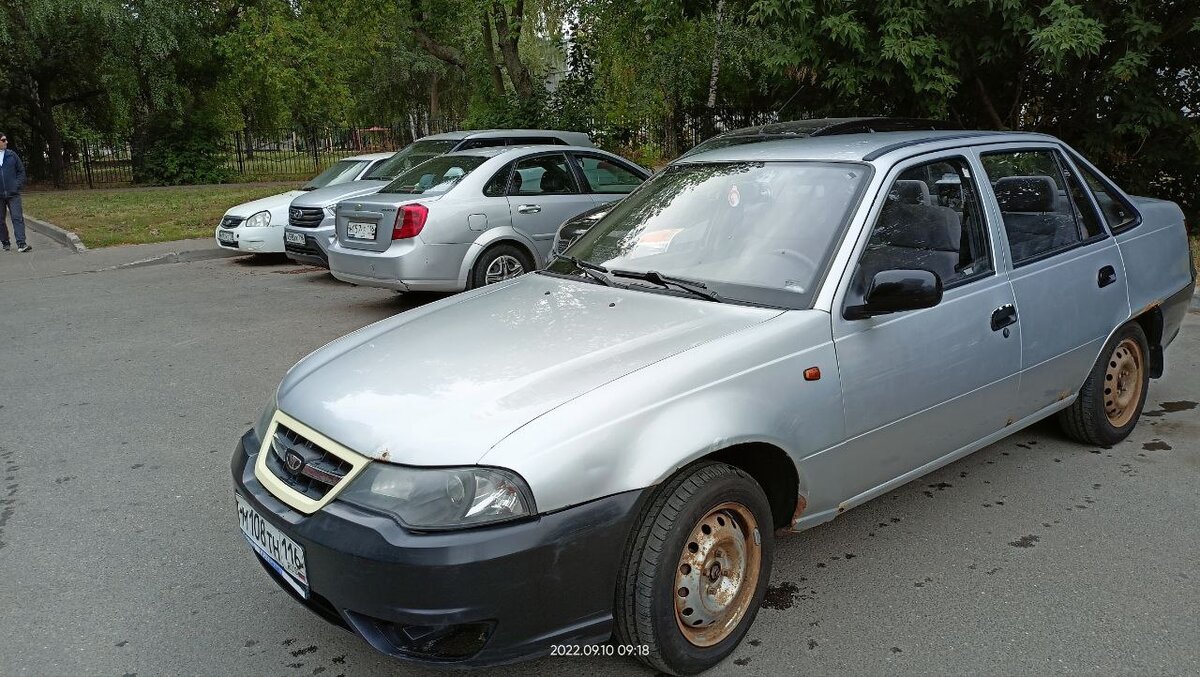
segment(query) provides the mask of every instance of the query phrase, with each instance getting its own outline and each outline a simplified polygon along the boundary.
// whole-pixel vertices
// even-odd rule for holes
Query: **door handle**
[[[532,214],[539,213],[541,209],[540,205],[531,204],[518,205],[517,211],[522,214]]]
[[[991,316],[991,330],[997,331],[1016,323],[1018,318],[1015,306],[1011,304],[1006,304],[994,310]]]
[[[1099,288],[1102,288],[1114,283],[1117,281],[1117,275],[1114,267],[1110,265],[1106,265],[1099,270],[1097,280]]]

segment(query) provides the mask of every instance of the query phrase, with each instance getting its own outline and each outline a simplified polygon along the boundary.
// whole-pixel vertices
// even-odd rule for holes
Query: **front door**
[[[1006,427],[1016,398],[1020,351],[1020,325],[1013,312],[1014,296],[1006,274],[998,272],[992,254],[996,242],[981,209],[974,165],[965,157],[953,155],[935,160],[911,161],[893,172],[869,238],[833,318],[833,331],[843,393],[848,441],[815,459],[830,466],[821,470],[821,477],[845,477],[834,490],[838,500],[856,504],[884,490],[892,481],[922,473],[951,454]],[[935,307],[853,320],[843,317],[843,308],[861,303],[866,286],[877,272],[891,269],[923,269],[937,273],[944,286],[943,300]]]
[[[548,258],[557,229],[562,223],[592,207],[593,203],[590,197],[580,191],[565,154],[561,153],[549,153],[526,158],[519,160],[511,177],[507,197],[512,218],[513,227],[534,242],[538,250],[539,260],[544,261]]]
[[[1130,315],[1123,265],[1115,241],[1107,234],[1078,177],[1057,149],[1048,147],[981,152],[980,161],[992,186],[990,198],[1002,219],[1012,263],[1011,279],[1021,320],[1022,358],[1018,417],[1025,417],[1057,403],[1078,391],[1092,367],[1110,331]]]

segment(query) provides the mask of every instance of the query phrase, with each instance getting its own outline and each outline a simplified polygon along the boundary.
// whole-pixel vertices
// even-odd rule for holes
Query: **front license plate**
[[[225,243],[233,244],[236,240],[235,233],[228,231],[218,231],[218,238],[220,242]]]
[[[304,551],[302,547],[264,519],[239,495],[235,494],[240,528],[255,550],[304,598],[308,598],[308,583]]]
[[[362,240],[374,240],[376,235],[376,230],[377,226],[375,223],[357,222],[347,222],[347,234],[348,238]]]
[[[285,232],[285,238],[286,242],[301,245],[305,244],[305,236],[301,233]]]

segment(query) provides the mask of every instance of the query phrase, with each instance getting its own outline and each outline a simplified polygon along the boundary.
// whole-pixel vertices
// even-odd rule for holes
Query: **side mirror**
[[[903,270],[883,270],[874,275],[860,305],[845,307],[844,318],[851,320],[862,319],[873,316],[936,306],[942,299],[942,283],[938,275],[932,271],[917,269]]]

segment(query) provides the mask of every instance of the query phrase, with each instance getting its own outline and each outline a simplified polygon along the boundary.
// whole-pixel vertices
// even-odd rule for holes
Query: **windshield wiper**
[[[696,296],[715,302],[724,302],[723,298],[716,292],[709,289],[703,282],[668,276],[663,275],[655,270],[644,271],[618,270],[611,270],[607,272],[614,276],[644,280],[663,287],[673,286],[688,292]]]
[[[554,258],[563,260],[572,264],[590,278],[606,286],[614,286],[613,281],[605,275],[611,272],[603,266],[584,261],[576,257],[557,253],[553,253]]]

